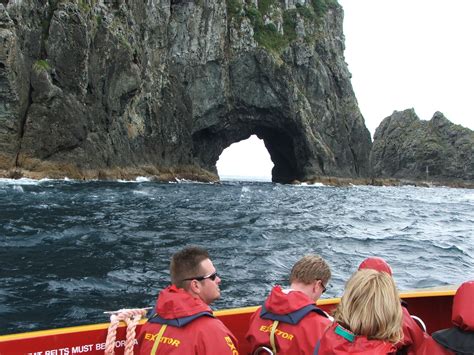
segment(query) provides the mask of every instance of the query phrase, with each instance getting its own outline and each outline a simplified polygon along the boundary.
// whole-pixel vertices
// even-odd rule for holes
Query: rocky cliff
[[[370,156],[370,160],[374,175],[378,177],[393,177],[401,179],[412,179],[440,181],[474,181],[474,132],[461,126],[453,124],[441,112],[436,112],[430,121],[421,121],[412,108],[404,111],[396,111],[390,116],[384,119],[375,132],[373,146]]]
[[[272,173],[274,181],[306,180],[319,176],[359,177],[369,174],[368,158],[371,142],[353,92],[347,67],[344,61],[343,11],[335,0],[233,0],[221,1],[199,0],[108,0],[3,0],[0,4],[0,174],[14,176],[91,178],[128,177],[145,174],[169,177],[180,175],[211,179],[216,177],[215,163],[225,148],[254,134],[263,139],[275,166]]]

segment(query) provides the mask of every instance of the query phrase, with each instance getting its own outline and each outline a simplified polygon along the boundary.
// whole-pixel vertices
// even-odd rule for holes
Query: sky
[[[395,110],[399,111],[413,108],[421,120],[430,120],[436,111],[440,111],[451,121],[474,130],[474,36],[474,0],[338,0],[344,10],[345,60],[352,75],[351,82],[366,125],[372,136],[381,121]],[[261,140],[254,136],[248,140],[233,144],[224,151],[217,163],[219,176],[251,176],[269,178],[273,164]]]

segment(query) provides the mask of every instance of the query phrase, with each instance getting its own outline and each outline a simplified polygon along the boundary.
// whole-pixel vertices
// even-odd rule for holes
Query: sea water
[[[217,309],[230,308],[260,304],[274,284],[286,285],[291,267],[303,254],[314,253],[323,256],[331,266],[333,276],[326,297],[341,296],[345,282],[363,259],[374,255],[384,257],[392,266],[399,290],[455,284],[474,278],[474,191],[465,189],[401,187],[374,187],[366,186],[336,187],[305,185],[296,186],[259,182],[228,181],[219,184],[179,183],[160,183],[139,179],[133,182],[0,180],[0,333],[4,334],[109,321],[105,311],[154,305],[158,291],[169,284],[169,261],[172,253],[187,245],[199,245],[208,249],[221,279],[222,298],[213,305]]]

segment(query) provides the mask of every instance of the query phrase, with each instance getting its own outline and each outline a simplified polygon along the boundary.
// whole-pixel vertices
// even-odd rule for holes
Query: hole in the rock
[[[274,165],[266,148],[263,141],[253,134],[250,138],[233,144],[224,150],[220,156],[216,164],[219,176],[221,180],[258,180],[271,181],[271,172]]]

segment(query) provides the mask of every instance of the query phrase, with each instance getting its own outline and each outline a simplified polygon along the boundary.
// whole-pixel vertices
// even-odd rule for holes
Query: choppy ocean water
[[[474,191],[448,188],[287,186],[265,182],[224,182],[220,184],[133,182],[103,182],[0,180],[0,334],[4,334],[108,321],[103,311],[131,307],[153,306],[158,291],[169,284],[168,264],[171,253],[188,244],[200,245],[208,249],[222,279],[222,298],[214,304],[216,309],[256,305],[263,300],[273,284],[286,284],[289,271],[294,262],[304,254],[315,253],[322,255],[331,265],[333,276],[326,297],[340,296],[347,279],[365,257],[375,255],[384,257],[392,266],[400,290],[460,283],[474,277]]]

